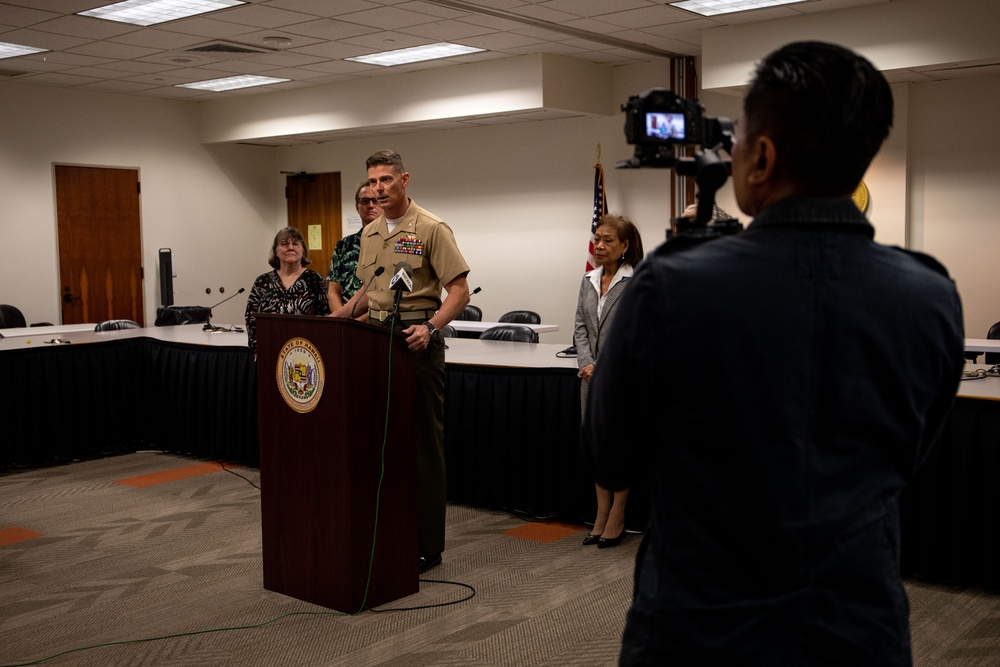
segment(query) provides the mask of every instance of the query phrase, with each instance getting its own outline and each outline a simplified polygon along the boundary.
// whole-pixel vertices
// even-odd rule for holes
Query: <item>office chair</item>
[[[440,332],[443,337],[450,338],[457,338],[458,334],[457,330],[451,324],[443,326],[440,330]]]
[[[5,328],[11,328],[49,326],[53,325],[49,322],[35,322],[28,325],[21,311],[17,307],[7,304],[0,304],[0,329]]]
[[[112,331],[130,329],[137,329],[142,327],[137,322],[125,319],[114,319],[112,320],[106,320],[99,323],[95,326],[95,331],[99,332],[106,331]]]
[[[504,323],[541,324],[541,319],[539,314],[533,311],[527,310],[515,310],[504,313],[497,321]]]
[[[481,309],[477,306],[469,304],[470,305],[465,306],[463,310],[455,319],[465,321],[482,321],[483,314]]]
[[[539,343],[538,333],[529,327],[519,324],[502,324],[489,328],[481,334],[480,340],[495,340],[534,343]]]
[[[991,326],[987,334],[987,339],[1000,339],[1000,321]],[[988,365],[992,365],[1000,363],[1000,353],[986,353],[984,359],[984,363]]]
[[[26,327],[27,324],[23,314],[17,307],[7,304],[0,304],[0,329],[7,328],[19,328]]]

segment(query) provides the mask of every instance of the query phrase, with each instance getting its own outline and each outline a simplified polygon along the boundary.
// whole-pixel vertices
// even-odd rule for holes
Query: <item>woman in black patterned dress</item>
[[[276,233],[267,262],[275,269],[259,276],[254,283],[248,298],[245,315],[249,347],[256,353],[256,334],[254,313],[265,313],[326,316],[330,313],[326,281],[320,274],[306,267],[310,263],[307,244],[298,229],[287,227]]]

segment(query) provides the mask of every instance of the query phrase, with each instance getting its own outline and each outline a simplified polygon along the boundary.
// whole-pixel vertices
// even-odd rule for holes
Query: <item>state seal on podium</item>
[[[288,406],[297,412],[304,413],[312,411],[320,400],[325,382],[325,368],[320,353],[311,342],[303,338],[291,338],[283,345],[279,354],[276,367],[276,379],[280,394]]]

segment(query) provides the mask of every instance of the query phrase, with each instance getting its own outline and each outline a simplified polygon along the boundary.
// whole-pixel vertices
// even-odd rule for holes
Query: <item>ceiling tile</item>
[[[268,27],[272,28],[300,23],[316,19],[314,15],[290,11],[257,4],[246,4],[229,9],[217,15],[219,20],[261,28]]]
[[[284,27],[282,32],[293,35],[302,35],[324,41],[341,39],[348,37],[377,32],[376,28],[334,19],[321,19]]]
[[[160,24],[160,29],[172,32],[184,33],[190,35],[198,35],[212,39],[224,39],[251,32],[255,32],[255,28],[251,26],[202,17],[196,17]]]
[[[427,44],[429,40],[425,38],[398,32],[385,31],[347,38],[340,40],[343,44],[361,47],[377,52],[420,46]],[[433,61],[425,61],[429,63]]]
[[[67,50],[67,52],[93,56],[116,60],[129,60],[158,53],[162,49],[149,48],[106,41],[101,42],[92,42]]]
[[[109,42],[142,46],[164,50],[178,49],[199,44],[205,42],[205,37],[200,35],[190,35],[158,29],[148,28],[147,29],[114,37],[108,40]]]
[[[62,72],[49,72],[36,74],[30,77],[31,82],[62,86],[78,86],[90,83],[101,82],[99,78],[75,76],[62,70]]]
[[[615,0],[611,3],[607,0],[550,0],[540,4],[544,7],[553,10],[585,17],[593,17],[608,14],[612,8],[617,12],[651,6],[649,0]]]
[[[339,15],[337,19],[382,30],[391,31],[401,28],[433,22],[440,19],[431,15],[409,11],[393,7],[385,7],[373,10]]]
[[[324,17],[334,16],[340,13],[347,13],[377,8],[381,5],[365,0],[337,0],[333,2],[329,0],[268,0],[268,6]]]
[[[431,41],[437,41],[460,42],[469,37],[493,33],[494,29],[452,20],[427,23],[400,29],[399,31],[425,38]]]
[[[93,41],[85,38],[74,37],[47,32],[42,32],[31,29],[22,28],[3,33],[3,41],[56,51],[75,47]]]
[[[32,25],[46,21],[57,19],[60,15],[57,13],[26,7],[20,7],[7,4],[0,4],[0,24],[10,26],[23,27]]]

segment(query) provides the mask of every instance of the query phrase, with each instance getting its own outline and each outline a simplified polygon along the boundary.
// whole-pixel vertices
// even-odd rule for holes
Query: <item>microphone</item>
[[[203,327],[203,331],[221,331],[226,329],[217,327],[211,324],[211,318],[213,313],[213,309],[244,292],[245,288],[241,287],[237,292],[217,303],[209,308],[209,314],[207,322]]]
[[[411,265],[406,262],[401,262],[397,264],[397,271],[391,280],[389,285],[390,289],[395,290],[392,314],[392,319],[398,322],[399,314],[399,305],[403,291],[411,292],[413,285],[413,270]]]
[[[482,288],[477,286],[474,290],[471,291],[470,296],[470,297],[480,292]]]
[[[357,304],[375,278],[381,275],[385,270],[383,266],[378,266],[375,271],[371,281],[363,286],[358,298],[353,305],[351,310],[350,319],[354,319],[355,311]]]
[[[413,272],[412,266],[408,263],[404,262],[400,262],[397,266],[397,271],[390,281],[389,288],[398,291],[411,291],[413,286],[413,282],[412,278]]]

